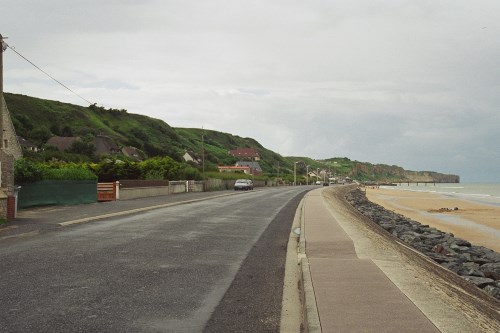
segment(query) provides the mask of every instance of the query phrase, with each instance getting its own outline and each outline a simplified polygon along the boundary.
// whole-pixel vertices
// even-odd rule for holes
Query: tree
[[[84,155],[90,157],[91,159],[94,155],[96,147],[95,147],[94,143],[87,138],[88,139],[81,140],[78,139],[74,141],[72,145],[66,150],[70,153],[74,153]]]
[[[73,135],[71,128],[68,126],[64,126],[61,131],[61,136],[68,137],[72,137]]]
[[[99,181],[103,182],[107,182],[116,181],[122,179],[139,179],[141,175],[141,170],[138,164],[134,162],[106,159],[97,164],[92,166],[92,170],[97,174]]]
[[[47,141],[52,135],[51,131],[45,127],[39,127],[34,129],[31,133],[30,139],[32,139],[34,143],[38,144],[39,145],[46,143]]]
[[[163,179],[170,180],[176,180],[180,178],[179,173],[181,168],[181,164],[170,157],[155,157],[139,163],[143,176],[150,175],[161,175]]]
[[[59,136],[61,135],[61,131],[59,123],[55,123],[54,125],[53,123],[50,129],[51,132],[55,135]]]

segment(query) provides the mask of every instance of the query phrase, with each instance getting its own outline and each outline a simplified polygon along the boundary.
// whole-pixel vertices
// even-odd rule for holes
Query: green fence
[[[45,180],[32,183],[19,184],[21,188],[18,194],[18,209],[36,206],[51,205],[72,205],[97,202],[97,185],[96,181],[88,180]]]

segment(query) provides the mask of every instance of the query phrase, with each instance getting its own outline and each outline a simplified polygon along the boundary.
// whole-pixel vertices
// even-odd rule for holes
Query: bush
[[[122,179],[139,179],[141,176],[141,170],[136,162],[116,160],[106,159],[97,164],[92,164],[90,167],[94,172],[97,176],[99,181],[104,182],[109,182],[116,181]]]
[[[46,180],[97,180],[97,176],[93,172],[88,169],[80,168],[63,168],[59,169],[43,169],[43,179]]]
[[[143,175],[151,175],[153,174],[157,176],[161,175],[162,179],[169,180],[177,180],[182,178],[179,172],[181,168],[181,164],[178,162],[167,156],[168,157],[155,157],[139,163],[139,165]]]
[[[178,173],[178,179],[195,180],[200,180],[202,179],[202,175],[199,170],[193,167],[189,166],[188,166],[183,169],[181,169]]]
[[[150,170],[144,175],[144,179],[149,180],[163,180],[163,175],[161,171],[155,170]]]
[[[43,180],[96,180],[97,176],[89,169],[84,165],[73,163],[56,162],[46,163],[41,163],[30,161],[25,159],[21,159],[15,162],[15,182],[20,183],[25,183]]]
[[[15,162],[14,175],[15,173],[15,182],[22,183],[30,182],[34,182],[42,179],[42,173],[43,175],[42,166],[38,163],[32,162],[25,159],[20,159]]]
[[[201,172],[197,168],[184,163],[180,163],[169,157],[156,157],[145,161],[139,162],[106,158],[98,163],[74,162],[65,162],[57,159],[53,159],[49,161],[37,161],[24,158],[15,162],[15,181],[19,183],[35,182],[41,180],[97,180],[101,182],[110,182],[125,179],[171,180],[184,180],[188,179],[201,180],[202,178]],[[53,158],[57,155],[62,153],[55,151],[51,151]],[[241,173],[237,178],[245,178]]]

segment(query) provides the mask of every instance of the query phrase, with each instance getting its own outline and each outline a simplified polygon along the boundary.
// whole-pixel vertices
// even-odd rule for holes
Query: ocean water
[[[413,184],[402,183],[401,185],[395,186],[382,186],[385,188],[395,190],[427,192],[436,193],[459,198],[476,202],[498,206],[500,206],[500,183],[450,183],[422,184],[423,183]]]

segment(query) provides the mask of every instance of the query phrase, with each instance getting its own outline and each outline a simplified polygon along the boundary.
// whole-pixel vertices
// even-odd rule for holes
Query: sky
[[[317,159],[344,157],[365,162],[397,165],[409,170],[459,174],[463,182],[500,182],[500,0],[257,0],[253,1],[133,0],[0,0],[0,32],[11,47],[82,97],[75,95],[47,77],[10,49],[4,52],[4,91],[87,106],[86,100],[106,108],[123,109],[163,120],[173,127],[205,128],[256,139],[265,147],[285,156],[305,156]]]

